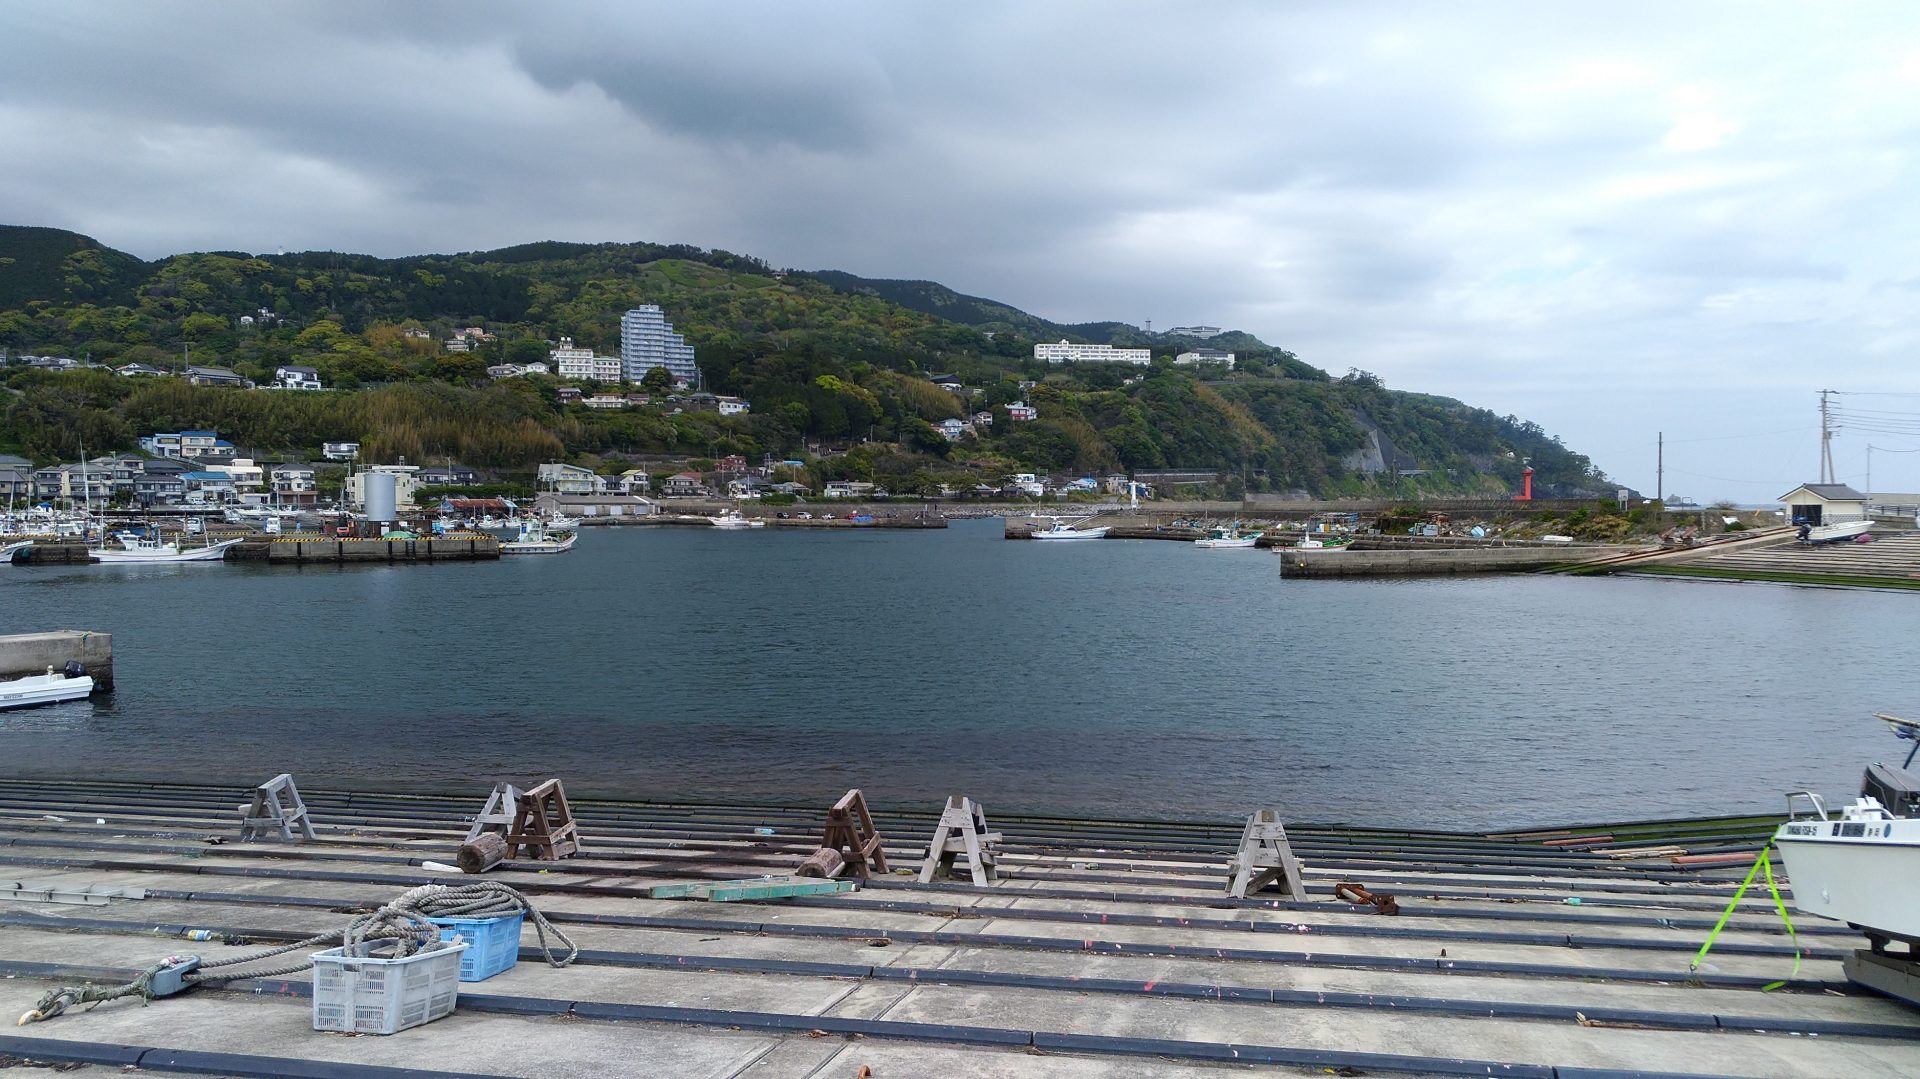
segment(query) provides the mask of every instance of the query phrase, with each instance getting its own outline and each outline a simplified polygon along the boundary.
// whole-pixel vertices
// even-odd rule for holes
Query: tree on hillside
[[[648,369],[641,379],[641,387],[650,394],[664,394],[670,390],[673,382],[672,374],[665,368],[656,366]]]

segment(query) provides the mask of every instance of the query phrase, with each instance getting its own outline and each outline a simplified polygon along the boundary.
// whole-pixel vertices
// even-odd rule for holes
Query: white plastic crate
[[[457,1003],[462,955],[469,945],[462,940],[429,943],[428,949],[404,958],[382,958],[379,951],[390,951],[391,945],[382,943],[372,954],[348,955],[343,947],[313,954],[312,1026],[315,1030],[389,1034],[426,1023],[452,1012]]]

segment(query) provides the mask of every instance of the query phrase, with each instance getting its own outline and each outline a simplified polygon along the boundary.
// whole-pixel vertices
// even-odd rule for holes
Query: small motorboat
[[[1305,534],[1298,543],[1294,545],[1295,549],[1318,551],[1328,553],[1347,551],[1352,541],[1347,537],[1317,537]]]
[[[1043,530],[1030,524],[1032,538],[1038,540],[1067,541],[1103,539],[1109,530],[1108,526],[1086,529],[1075,529],[1070,521],[1087,519],[1077,518],[1052,517],[1052,527]]]
[[[1815,546],[1850,542],[1867,542],[1863,538],[1871,531],[1874,522],[1867,519],[1813,525],[1802,523],[1797,528],[1797,541],[1802,544]]]
[[[17,552],[21,551],[33,545],[34,541],[29,539],[0,544],[0,564],[10,564]]]
[[[1791,886],[1793,904],[1799,911],[1841,921],[1866,935],[1870,946],[1845,959],[1842,967],[1851,981],[1920,1006],[1920,904],[1913,900],[1920,892],[1920,814],[1920,778],[1907,770],[1920,750],[1920,722],[1875,713],[1892,727],[1897,737],[1915,742],[1902,768],[1876,762],[1866,769],[1859,798],[1832,816],[1818,795],[1806,790],[1787,795],[1789,819],[1775,831],[1771,844],[1781,854]],[[1896,940],[1906,945],[1904,952],[1888,951],[1888,945]],[[1795,812],[1802,800],[1811,811]]]
[[[94,680],[78,661],[69,661],[61,671],[49,666],[44,674],[0,681],[0,710],[8,710],[79,699],[89,696],[94,690]]]

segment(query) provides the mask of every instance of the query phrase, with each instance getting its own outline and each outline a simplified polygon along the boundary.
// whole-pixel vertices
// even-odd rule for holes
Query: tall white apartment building
[[[622,375],[622,364],[619,357],[607,356],[598,356],[590,349],[576,347],[570,337],[561,337],[559,347],[550,350],[550,356],[558,376],[564,378],[587,379],[607,383],[620,382]]]
[[[1116,348],[1110,345],[1098,344],[1076,344],[1063,340],[1057,343],[1039,343],[1034,346],[1034,358],[1052,363],[1071,362],[1102,362],[1123,363],[1144,366],[1151,364],[1151,350],[1144,348]]]
[[[1176,326],[1164,332],[1169,335],[1186,336],[1204,339],[1222,334],[1221,328],[1216,326],[1202,325]]]
[[[677,380],[696,381],[698,377],[694,348],[686,343],[684,337],[675,331],[658,305],[644,305],[625,312],[621,324],[621,363],[627,380],[639,382],[652,367],[664,367]]]

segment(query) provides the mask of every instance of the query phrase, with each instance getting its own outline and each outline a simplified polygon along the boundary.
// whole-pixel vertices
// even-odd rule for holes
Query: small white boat
[[[243,541],[239,537],[200,547],[183,549],[174,543],[162,541],[157,532],[144,535],[122,532],[115,536],[121,546],[116,548],[103,544],[90,552],[98,562],[114,564],[135,564],[215,561],[223,560],[226,550]]]
[[[48,666],[45,674],[0,681],[0,711],[85,698],[93,692],[94,681],[79,663],[71,662],[64,671]]]
[[[1349,549],[1351,545],[1351,540],[1324,539],[1306,535],[1295,545],[1295,549],[1319,551],[1328,553],[1343,552]]]
[[[1250,549],[1256,547],[1258,541],[1264,534],[1263,530],[1246,533],[1240,532],[1237,521],[1233,525],[1213,528],[1209,530],[1207,536],[1194,540],[1194,547],[1202,549]]]
[[[1071,523],[1072,520],[1083,520],[1087,518],[1074,518],[1052,517],[1053,525],[1047,529],[1041,529],[1031,525],[1031,538],[1038,540],[1065,541],[1102,539],[1109,530],[1108,526],[1086,529],[1075,529]]]
[[[1849,542],[1869,532],[1873,526],[1873,520],[1862,519],[1854,521],[1846,521],[1817,525],[1803,525],[1799,527],[1797,538],[1800,543],[1811,545],[1822,545]]]
[[[581,519],[577,517],[572,517],[557,513],[549,515],[545,518],[545,526],[550,529],[563,529],[576,528],[581,524]]]
[[[0,544],[0,563],[11,563],[15,553],[33,545],[34,540],[28,539],[8,543]]]
[[[573,547],[577,538],[577,531],[551,530],[542,519],[536,517],[522,519],[516,539],[500,542],[501,555],[546,554],[557,554],[566,552]]]
[[[764,528],[766,523],[763,519],[745,517],[736,509],[729,509],[716,516],[706,518],[717,528],[735,529],[748,528]]]
[[[1790,813],[1796,799],[1805,798],[1814,811],[1812,816],[1796,816],[1780,826],[1772,840],[1784,860],[1792,888],[1794,905],[1798,910],[1848,923],[1875,937],[1920,943],[1920,863],[1920,818],[1896,818],[1875,798],[1863,796],[1831,818],[1816,794],[1799,791],[1789,797]]]

